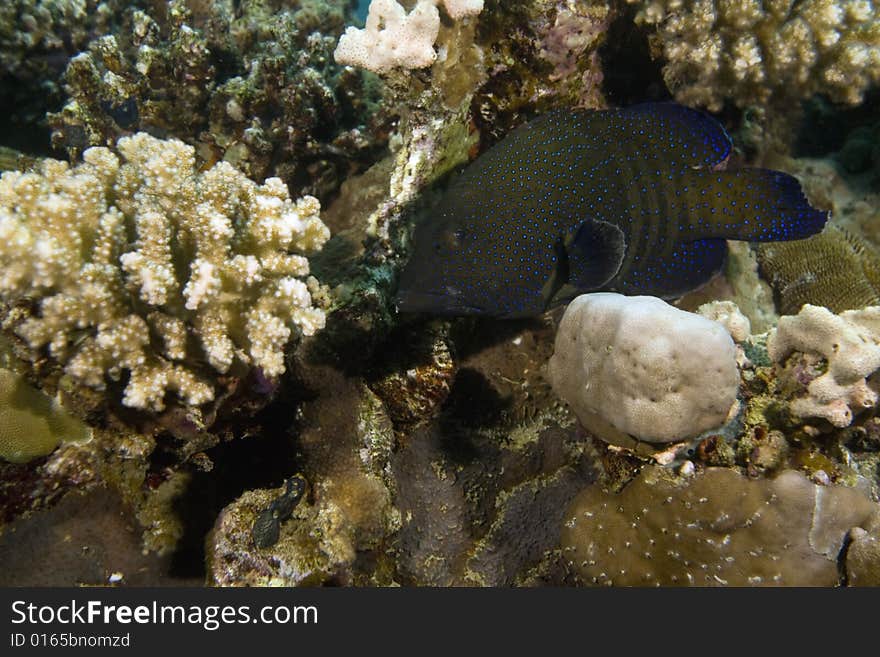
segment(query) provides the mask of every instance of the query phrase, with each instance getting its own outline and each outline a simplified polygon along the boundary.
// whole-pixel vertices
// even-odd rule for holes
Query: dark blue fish
[[[411,259],[401,275],[397,305],[402,312],[511,317],[535,315],[588,291],[609,291],[674,298],[700,286],[722,268],[726,254],[726,240],[771,241],[802,239],[821,231],[829,214],[811,207],[795,178],[782,172],[759,168],[717,170],[730,153],[731,140],[721,125],[708,115],[676,104],[664,103],[601,111],[558,110],[542,116],[513,131],[465,169],[415,233]]]

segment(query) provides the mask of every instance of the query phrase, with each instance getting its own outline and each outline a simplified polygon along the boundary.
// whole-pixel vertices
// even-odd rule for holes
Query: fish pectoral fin
[[[611,281],[619,271],[625,254],[626,244],[623,232],[615,225],[599,220],[582,221],[568,238],[560,238],[556,246],[557,261],[553,276],[547,281],[541,295],[550,302],[547,307],[552,307],[569,301],[580,294],[600,289]]]
[[[584,291],[599,289],[616,276],[624,259],[626,244],[624,235],[620,228],[613,224],[599,220],[590,220],[581,223],[565,247],[568,271],[567,283],[571,286]]]

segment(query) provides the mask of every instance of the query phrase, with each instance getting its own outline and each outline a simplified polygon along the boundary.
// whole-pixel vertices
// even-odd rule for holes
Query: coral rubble
[[[135,408],[158,410],[164,408],[166,392],[175,391],[186,404],[199,405],[214,398],[214,386],[203,365],[206,361],[215,372],[228,373],[234,367],[257,368],[270,378],[284,372],[283,349],[296,332],[309,335],[324,326],[324,311],[313,306],[310,290],[316,290],[305,255],[320,249],[330,234],[318,216],[319,202],[311,196],[292,202],[282,181],[273,178],[258,186],[223,162],[198,174],[193,148],[176,140],[162,141],[141,133],[118,141],[121,159],[105,147],[86,150],[84,163],[72,168],[61,162],[46,160],[37,173],[6,172],[0,180],[0,258],[3,268],[0,293],[5,304],[31,304],[29,312],[13,329],[36,352],[45,347],[76,382],[98,390],[128,374],[122,403]]]

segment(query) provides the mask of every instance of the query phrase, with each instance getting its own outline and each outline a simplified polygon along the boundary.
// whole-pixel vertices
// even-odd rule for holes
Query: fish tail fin
[[[830,213],[812,207],[797,179],[786,173],[764,168],[744,168],[727,171],[694,170],[684,174],[689,222],[697,221],[690,228],[701,237],[707,237],[759,242],[803,239],[822,231]]]

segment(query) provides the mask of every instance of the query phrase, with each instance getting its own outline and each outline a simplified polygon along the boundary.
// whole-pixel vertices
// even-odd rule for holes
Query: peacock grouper
[[[520,126],[463,170],[425,221],[416,228],[411,258],[402,274],[397,299],[401,312],[508,317],[534,316],[587,291],[606,291],[674,298],[700,286],[722,268],[726,254],[726,240],[771,241],[802,239],[821,231],[829,214],[811,207],[795,177],[765,168],[722,169],[731,149],[731,140],[720,124],[707,114],[673,103],[647,103],[622,109],[553,111]]]

